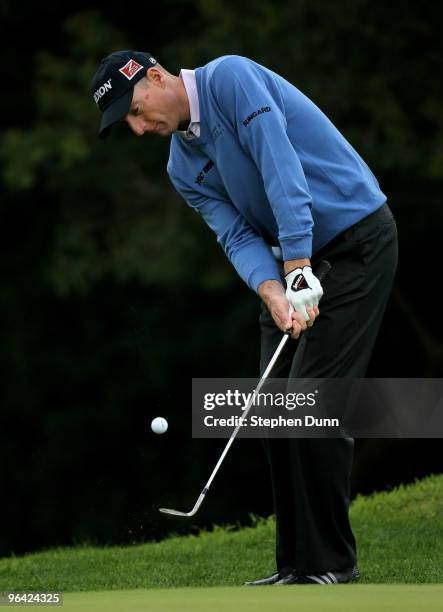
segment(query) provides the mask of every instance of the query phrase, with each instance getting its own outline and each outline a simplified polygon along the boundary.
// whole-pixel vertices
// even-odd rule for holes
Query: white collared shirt
[[[187,130],[185,131],[177,130],[177,133],[188,139],[192,139],[200,136],[200,113],[199,104],[195,74],[195,70],[183,69],[180,72],[188,98],[190,110],[190,122]]]

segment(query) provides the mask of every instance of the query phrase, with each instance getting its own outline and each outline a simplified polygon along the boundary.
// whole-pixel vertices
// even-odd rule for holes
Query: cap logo
[[[96,90],[93,97],[95,102],[98,103],[99,99],[109,90],[112,89],[111,80],[113,79],[111,78],[107,81],[101,86]]]
[[[119,72],[123,74],[128,80],[130,80],[144,67],[132,59],[131,58],[121,69],[120,67]]]

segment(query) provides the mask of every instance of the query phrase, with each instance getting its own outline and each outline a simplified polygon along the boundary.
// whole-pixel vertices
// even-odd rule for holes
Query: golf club
[[[231,446],[241,426],[243,421],[247,416],[254,401],[255,396],[259,393],[264,383],[267,379],[284,347],[287,341],[290,336],[288,332],[285,332],[266,369],[249,401],[239,422],[232,434],[221,455],[208,481],[199,496],[192,510],[188,512],[165,508],[159,508],[159,511],[165,514],[184,517],[190,517],[196,514],[203,502],[211,484],[216,474]],[[319,280],[322,281],[330,269],[330,263],[323,259],[319,264],[316,270],[316,275]],[[303,334],[299,344],[305,343],[305,335]]]

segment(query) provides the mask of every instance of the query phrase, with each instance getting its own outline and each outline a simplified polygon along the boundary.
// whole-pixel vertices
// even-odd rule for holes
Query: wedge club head
[[[172,509],[164,508],[159,508],[159,511],[165,514],[173,515],[175,516],[188,517],[193,516],[196,512],[192,511],[188,513]]]
[[[172,509],[164,508],[159,508],[159,511],[165,514],[184,517],[190,517],[196,514],[204,499],[209,487],[207,485],[201,493],[196,503],[193,508],[190,512],[184,512]]]

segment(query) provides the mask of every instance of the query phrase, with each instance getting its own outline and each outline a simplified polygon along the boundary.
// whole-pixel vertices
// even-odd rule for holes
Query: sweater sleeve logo
[[[267,106],[259,109],[246,117],[242,122],[245,127],[247,127],[251,121],[261,114],[266,113],[271,111],[271,107]]]
[[[209,162],[205,165],[197,176],[194,182],[198,184],[198,186],[202,184],[205,178],[205,175],[213,168],[214,164],[213,160],[209,160]]]

